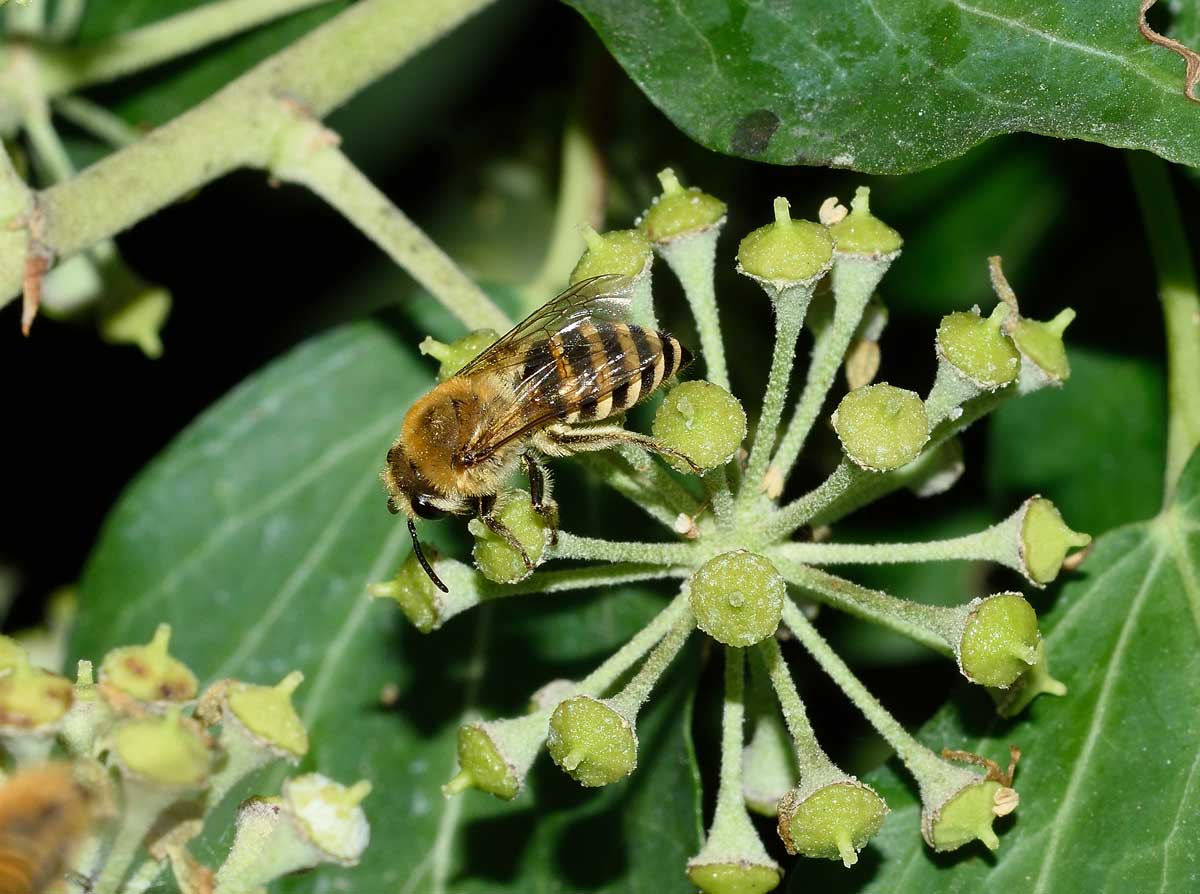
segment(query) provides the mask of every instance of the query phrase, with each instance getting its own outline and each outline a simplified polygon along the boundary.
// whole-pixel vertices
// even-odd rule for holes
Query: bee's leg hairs
[[[536,433],[533,439],[534,446],[542,452],[552,456],[567,456],[574,453],[606,450],[625,445],[635,446],[647,451],[676,459],[688,465],[694,474],[701,475],[704,471],[694,463],[690,457],[643,434],[612,426],[574,427],[565,424],[550,426]]]
[[[526,568],[531,571],[535,570],[535,565],[530,558],[527,551],[514,534],[493,512],[496,501],[495,494],[479,498],[478,509],[478,517],[487,528],[502,538],[508,546],[519,553]]]
[[[546,521],[550,534],[550,546],[556,546],[558,541],[558,506],[550,495],[550,480],[548,472],[528,451],[521,455],[529,483],[532,506]]]

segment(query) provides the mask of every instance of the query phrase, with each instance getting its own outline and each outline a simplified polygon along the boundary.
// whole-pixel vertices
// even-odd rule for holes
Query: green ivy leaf
[[[986,696],[974,689],[964,691],[927,724],[920,736],[930,747],[966,749],[1004,762],[1010,742],[1024,751],[1014,782],[1022,800],[1013,818],[998,821],[1002,846],[993,858],[976,845],[950,855],[932,855],[919,836],[919,808],[908,778],[889,766],[867,777],[893,807],[883,831],[863,857],[866,870],[825,874],[822,867],[807,865],[795,872],[793,890],[902,894],[933,891],[1008,892],[1070,894],[1099,891],[1180,892],[1194,890],[1200,873],[1200,706],[1194,683],[1200,676],[1200,456],[1197,452],[1184,472],[1174,502],[1154,520],[1107,533],[1041,621],[1053,671],[1070,689],[1064,698],[1041,697],[1015,722],[996,717]]]
[[[643,714],[638,730],[644,745],[641,766],[631,779],[599,792],[584,792],[544,759],[534,770],[527,791],[510,804],[473,791],[447,802],[439,788],[454,772],[456,727],[466,715],[503,716],[521,713],[531,691],[552,678],[580,676],[618,647],[663,606],[663,593],[642,589],[506,601],[463,615],[428,637],[414,631],[391,603],[368,601],[365,583],[388,577],[409,548],[406,528],[386,511],[377,473],[406,408],[433,383],[429,366],[410,347],[414,340],[374,323],[358,323],[314,339],[254,376],[198,419],[131,486],[107,521],[81,585],[81,608],[72,654],[97,659],[114,645],[147,640],[159,620],[173,624],[172,649],[206,682],[225,676],[270,683],[296,667],[307,675],[296,702],[311,731],[311,751],[303,765],[344,781],[371,779],[375,790],[365,803],[375,842],[357,869],[323,871],[287,880],[286,891],[478,892],[600,889],[647,894],[688,890],[680,867],[698,848],[698,779],[689,739],[691,697],[698,660],[682,660]],[[209,823],[208,840],[196,852],[213,866],[228,845],[233,805],[252,792],[273,792],[282,774],[276,771],[235,793]],[[425,526],[432,537],[465,555],[449,523]],[[400,694],[391,708],[379,700],[385,686]]]
[[[1200,109],[1184,96],[1184,62],[1172,52],[1145,42],[1136,28],[1137,6],[1120,0],[1050,4],[1025,0],[893,0],[852,0],[783,4],[744,0],[567,0],[582,13],[635,82],[674,123],[703,145],[724,153],[781,164],[833,165],[867,172],[903,173],[943,161],[996,134],[1020,131],[1147,149],[1175,162],[1200,164]]]

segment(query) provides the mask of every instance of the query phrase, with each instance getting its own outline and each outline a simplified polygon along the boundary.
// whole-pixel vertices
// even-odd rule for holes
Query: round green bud
[[[137,700],[145,702],[178,702],[191,700],[197,695],[198,684],[195,676],[188,667],[168,653],[171,630],[169,625],[160,623],[150,643],[143,645],[121,647],[112,650],[105,656],[100,669],[100,680]]]
[[[418,346],[421,353],[432,357],[440,362],[437,378],[440,383],[452,377],[499,338],[499,334],[493,329],[480,329],[469,333],[459,340],[446,344],[429,337],[425,338]]]
[[[469,723],[458,729],[457,752],[460,771],[442,790],[448,795],[453,795],[468,787],[474,787],[509,801],[517,795],[521,787],[521,780],[516,774],[483,723]]]
[[[972,681],[986,686],[1006,688],[1037,662],[1037,648],[1040,638],[1036,613],[1020,593],[1006,592],[974,601],[964,626],[958,649],[958,663],[963,674]]]
[[[1049,321],[1039,322],[1021,318],[1012,329],[1012,338],[1020,352],[1052,380],[1063,381],[1069,377],[1070,370],[1062,335],[1075,316],[1074,309],[1066,308]]]
[[[738,252],[738,270],[746,275],[776,284],[804,282],[823,274],[831,264],[834,242],[828,229],[821,224],[805,220],[792,220],[789,214],[789,204],[785,198],[779,197],[774,202],[775,222],[755,230],[740,241]]]
[[[830,227],[839,253],[877,256],[898,251],[903,243],[898,233],[871,213],[869,205],[869,187],[861,186],[856,189],[855,196],[852,200],[850,213]]]
[[[208,745],[191,720],[185,721],[177,706],[173,706],[164,717],[151,715],[141,719],[125,721],[116,728],[113,738],[113,751],[126,770],[153,783],[175,787],[198,787],[204,783],[209,773],[211,756]]]
[[[561,702],[550,717],[547,747],[555,763],[583,786],[592,787],[607,785],[619,781],[633,772],[637,762],[637,736],[633,724],[605,700],[579,695]]]
[[[363,779],[352,786],[343,786],[319,774],[313,773],[293,778],[284,782],[282,789],[283,805],[296,821],[306,838],[322,852],[328,861],[347,866],[355,865],[367,847],[370,835],[369,824],[360,804],[371,791],[371,784]]]
[[[953,313],[943,318],[937,332],[938,354],[981,388],[994,390],[1016,379],[1020,370],[1020,354],[1002,328],[1003,321],[1011,311],[1007,304],[999,303],[987,318],[982,318],[977,311]]]
[[[0,726],[9,730],[31,731],[57,724],[67,713],[74,702],[72,683],[64,677],[31,666],[23,653],[8,672],[0,678]]]
[[[881,828],[888,809],[886,803],[871,787],[848,778],[825,785],[806,795],[800,790],[794,790],[780,802],[778,830],[788,852],[809,857],[841,860],[846,867],[856,864],[858,853]]]
[[[729,862],[725,863],[702,863],[688,864],[687,875],[690,882],[706,894],[764,894],[775,889],[782,879],[782,874],[778,868],[774,866],[744,862]]]
[[[876,471],[886,471],[904,466],[918,456],[928,439],[929,424],[924,403],[917,393],[882,383],[856,389],[845,395],[832,417],[832,424],[849,459],[861,468]]]
[[[484,576],[497,583],[516,583],[528,577],[533,571],[526,566],[520,553],[508,544],[505,539],[476,518],[469,523],[469,529],[475,538],[473,553],[476,565]],[[494,514],[524,548],[530,560],[535,566],[540,562],[546,547],[547,520],[535,510],[529,493],[523,490],[512,490],[501,496]]]
[[[726,204],[696,187],[683,188],[671,168],[666,168],[657,175],[664,189],[662,195],[654,199],[651,206],[638,223],[641,232],[652,242],[661,243],[708,229],[721,223],[726,215]]]
[[[292,703],[292,696],[305,677],[300,671],[293,671],[274,686],[263,686],[240,682],[232,683],[225,696],[229,711],[251,734],[271,748],[284,752],[287,757],[298,758],[304,756],[308,749],[307,732]]]
[[[701,469],[708,471],[724,464],[736,454],[745,437],[747,428],[746,416],[738,399],[721,387],[706,381],[687,381],[670,390],[656,412],[651,429],[656,440],[688,457]],[[668,462],[680,471],[689,472],[690,468],[680,460],[668,457]]]
[[[27,652],[23,646],[16,640],[10,637],[0,635],[0,671],[11,669],[28,662]]]
[[[1056,578],[1070,549],[1087,546],[1091,541],[1090,535],[1073,531],[1065,524],[1060,513],[1051,501],[1040,497],[1034,497],[1027,501],[1021,527],[1020,556],[1026,576],[1038,585],[1045,585]]]
[[[692,578],[689,587],[689,602],[698,627],[718,641],[730,646],[745,647],[755,644],[774,634],[780,622],[787,585],[772,563],[766,558],[742,549],[715,556],[701,566]]]
[[[615,274],[636,278],[652,264],[653,254],[646,236],[637,230],[617,230],[602,235],[587,226],[583,231],[587,249],[571,273],[570,283],[574,284],[598,275]]]
[[[933,812],[922,811],[922,834],[929,845],[936,851],[952,851],[977,839],[981,841],[991,850],[996,850],[1000,844],[992,825],[996,817],[997,797],[1001,790],[1010,791],[995,780],[981,779],[962,788]]]
[[[415,553],[410,553],[394,577],[388,581],[368,584],[368,592],[374,598],[390,598],[396,602],[410,622],[422,633],[428,633],[442,624],[442,594],[424,570]],[[440,555],[431,544],[425,544],[423,548],[430,563],[436,562]]]

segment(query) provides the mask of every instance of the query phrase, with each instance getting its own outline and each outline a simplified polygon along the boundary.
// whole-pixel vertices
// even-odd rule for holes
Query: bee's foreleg
[[[528,553],[512,531],[493,512],[496,500],[495,495],[488,495],[480,498],[478,504],[478,517],[488,529],[503,539],[509,547],[516,551],[521,557],[524,564],[529,571],[533,571],[535,566]]]
[[[558,509],[557,504],[550,495],[550,480],[547,470],[528,452],[521,454],[530,487],[530,494],[533,507],[545,520],[550,532],[550,546],[556,546],[558,539]]]
[[[681,452],[662,444],[650,436],[613,426],[581,427],[575,428],[565,425],[552,425],[536,434],[534,440],[535,447],[551,455],[563,456],[578,452],[600,451],[626,445],[634,446],[644,450],[677,459],[689,466],[695,475],[703,474],[703,470],[694,463],[692,459]]]

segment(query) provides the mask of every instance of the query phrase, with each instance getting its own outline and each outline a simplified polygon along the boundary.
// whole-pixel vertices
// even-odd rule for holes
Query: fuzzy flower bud
[[[626,716],[612,701],[579,695],[560,703],[551,716],[549,726],[548,749],[555,762],[584,787],[602,786],[618,781],[633,772],[636,767],[638,741],[633,719]]]
[[[830,232],[836,242],[836,249],[838,253],[878,257],[899,252],[903,240],[896,231],[871,213],[869,202],[869,187],[861,186],[856,189],[849,213],[830,225]]]
[[[663,187],[663,193],[654,199],[652,204],[639,221],[639,229],[653,243],[664,243],[690,236],[719,225],[723,222],[726,212],[725,203],[695,187],[683,188],[671,168],[666,168],[657,175]]]
[[[514,799],[522,788],[526,776],[547,737],[548,723],[553,704],[523,717],[506,720],[468,723],[459,728],[457,752],[460,771],[442,789],[447,798],[472,786],[506,800]]]
[[[20,766],[42,761],[46,758],[53,744],[54,738],[73,703],[73,691],[71,683],[64,677],[30,666],[26,657],[22,654],[17,657],[18,663],[0,676],[0,740]]]
[[[987,318],[981,317],[978,311],[952,313],[943,318],[937,332],[937,349],[939,358],[945,360],[982,390],[994,390],[1015,380],[1020,370],[1021,354],[1001,328],[1011,309],[1001,301]]]
[[[121,647],[110,651],[105,657],[100,667],[99,678],[101,682],[138,701],[158,705],[191,700],[196,696],[198,689],[196,677],[188,667],[168,652],[171,630],[169,625],[160,623],[150,643],[143,645]]]
[[[817,279],[825,273],[832,264],[834,241],[827,227],[807,220],[794,220],[790,217],[788,200],[780,196],[774,201],[775,221],[750,233],[739,243],[737,271],[756,280],[773,296],[780,297],[791,287],[807,283],[809,295]]]
[[[499,334],[490,329],[474,330],[462,338],[448,344],[438,341],[428,335],[418,346],[421,353],[432,357],[440,362],[437,378],[440,383],[452,377],[460,370],[499,338]]]
[[[826,773],[812,774],[780,801],[778,827],[779,835],[789,853],[816,858],[841,860],[847,868],[857,863],[858,853],[880,830],[888,810],[886,803],[871,787],[830,767]]]
[[[447,585],[450,593],[443,593],[426,574],[415,554],[410,553],[392,580],[369,583],[368,592],[372,598],[393,599],[411,623],[422,633],[428,633],[439,628],[452,617],[478,603],[481,597],[478,572],[464,563],[441,556],[430,543],[423,546],[427,557],[438,575]]]
[[[841,401],[831,420],[846,454],[854,464],[866,470],[885,471],[902,467],[917,457],[929,437],[929,421],[922,399],[913,392],[883,383],[864,387],[848,393]]]
[[[1042,586],[1054,580],[1061,569],[1067,554],[1072,548],[1085,547],[1092,541],[1089,535],[1073,531],[1065,524],[1059,511],[1051,501],[1040,497],[1034,497],[1027,501],[1023,509],[1020,540],[1020,559],[1024,574],[1037,585]]]
[[[786,592],[786,584],[772,563],[764,557],[743,549],[717,556],[705,563],[694,575],[689,586],[689,600],[698,627],[718,641],[730,646],[741,647],[753,645],[774,634],[779,624]]]
[[[1066,308],[1049,321],[1040,322],[1022,318],[1012,327],[1012,339],[1028,364],[1032,364],[1040,375],[1054,384],[1060,384],[1070,376],[1070,370],[1062,335],[1076,316],[1074,309]]]
[[[651,428],[655,439],[690,458],[697,466],[706,471],[722,466],[735,455],[746,435],[747,424],[745,413],[738,399],[720,386],[704,381],[687,381],[670,390],[656,412]],[[669,462],[681,471],[691,471],[681,462],[668,458]]]
[[[164,717],[151,715],[141,719],[122,721],[113,732],[113,753],[122,769],[127,773],[151,784],[167,787],[182,788],[199,787],[207,780],[211,760],[210,747],[192,722],[183,718],[177,707],[172,707]]]
[[[970,680],[987,686],[1005,688],[1037,663],[1037,649],[1040,639],[1036,613],[1020,593],[1006,592],[973,601],[956,652],[961,671]]]
[[[647,237],[637,230],[616,230],[601,235],[589,226],[582,229],[587,249],[571,273],[570,282],[574,284],[598,275],[619,274],[635,280],[649,269],[654,258]]]
[[[502,495],[498,501],[494,514],[522,546],[531,564],[526,566],[524,557],[499,534],[488,527],[480,519],[472,519],[468,526],[475,539],[473,554],[476,565],[484,576],[497,583],[516,583],[528,577],[542,558],[547,544],[547,522],[544,516],[535,510],[529,492],[522,490],[513,490]]]

